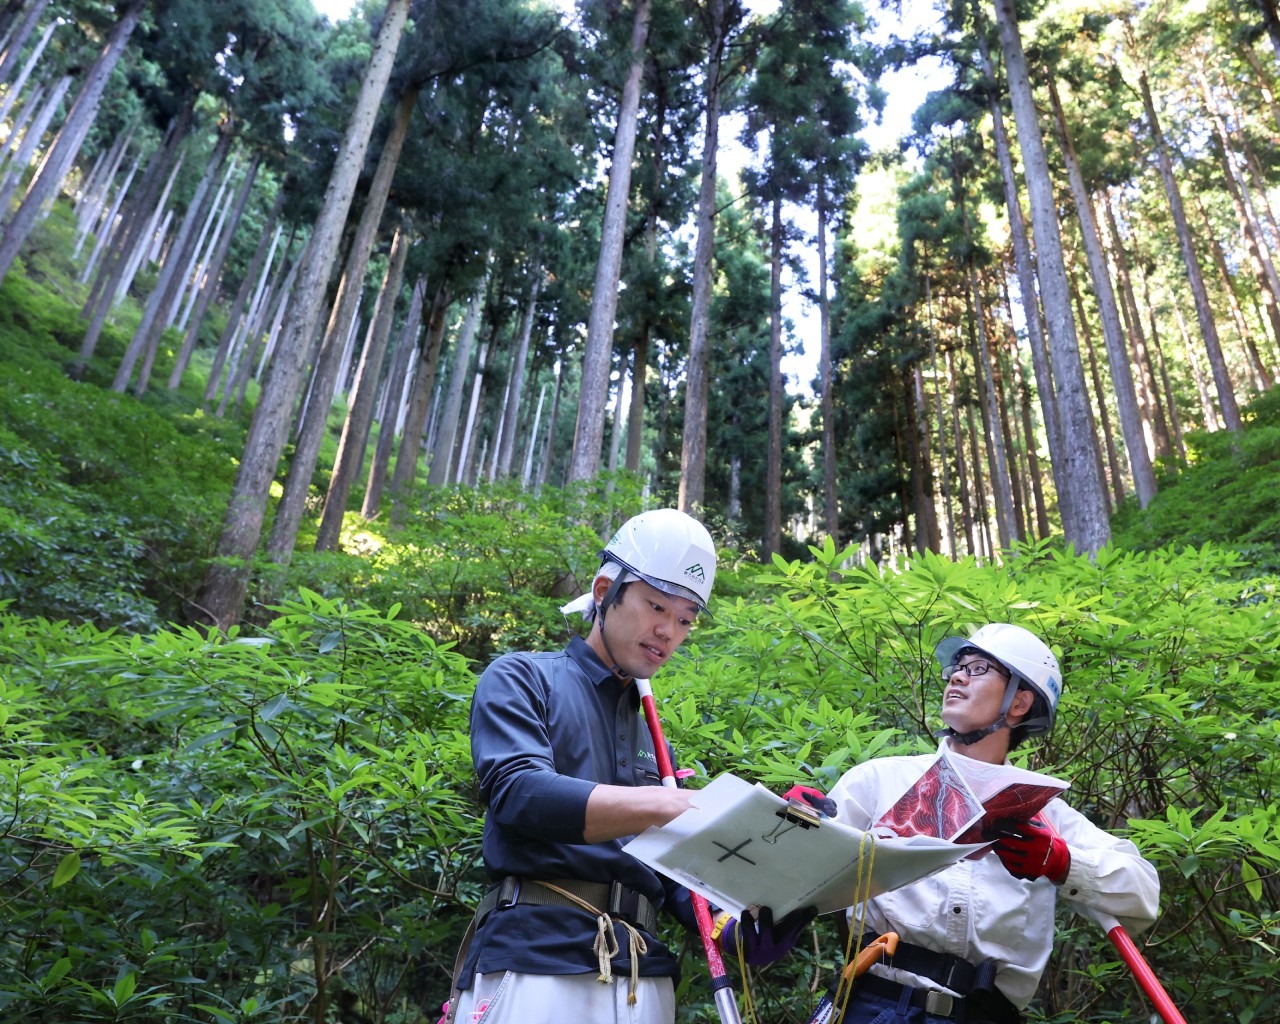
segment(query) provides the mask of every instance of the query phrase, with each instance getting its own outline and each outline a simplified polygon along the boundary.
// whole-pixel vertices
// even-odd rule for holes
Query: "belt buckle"
[[[632,924],[636,923],[639,907],[638,893],[616,881],[610,882],[608,905],[608,911],[610,915],[622,918]]]
[[[497,897],[496,908],[502,908],[519,902],[521,887],[521,879],[516,876],[506,876],[500,884]]]
[[[938,1016],[949,1017],[953,1016],[957,999],[953,995],[935,990],[928,990],[925,1000],[925,1007],[926,1013]]]

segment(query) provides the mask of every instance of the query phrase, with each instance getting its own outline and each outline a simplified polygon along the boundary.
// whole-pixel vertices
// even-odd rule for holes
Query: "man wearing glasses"
[[[851,925],[865,929],[864,946],[878,934],[896,932],[900,939],[895,955],[874,965],[857,981],[842,1018],[838,1006],[820,1010],[814,1024],[933,1024],[947,1020],[1017,1024],[1035,992],[1052,948],[1055,902],[1059,894],[1072,905],[1105,911],[1135,933],[1152,924],[1158,911],[1159,879],[1132,842],[1102,831],[1059,799],[1052,799],[1032,820],[998,822],[995,847],[917,882],[873,898],[850,912]],[[1057,658],[1039,637],[1017,625],[994,622],[965,637],[946,637],[934,651],[943,671],[940,755],[884,757],[863,763],[846,772],[832,792],[841,822],[863,829],[873,828],[940,758],[974,788],[1007,762],[1008,752],[1029,737],[1050,732],[1063,684]]]

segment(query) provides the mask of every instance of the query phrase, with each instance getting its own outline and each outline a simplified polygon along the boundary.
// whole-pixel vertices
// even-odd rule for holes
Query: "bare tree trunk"
[[[987,489],[982,470],[982,462],[979,446],[981,435],[975,422],[974,411],[974,403],[966,401],[965,406],[968,433],[970,464],[973,471],[974,497],[981,550],[978,555],[994,560],[996,550],[991,528],[990,505],[987,496]]]
[[[76,156],[96,116],[107,81],[119,60],[145,6],[145,0],[130,0],[112,29],[101,52],[87,73],[84,83],[56,139],[47,152],[30,184],[22,203],[6,226],[0,244],[0,282],[5,278],[36,222],[40,209],[52,199]]]
[[[936,409],[939,455],[941,470],[941,489],[948,541],[953,559],[959,557],[956,531],[954,522],[948,454],[946,439],[946,427],[936,341],[937,325],[934,319],[930,274],[925,273],[926,310],[928,318],[927,331],[929,339],[930,367],[934,378],[934,396]]]
[[[1067,287],[1056,203],[1017,22],[1013,0],[996,0],[997,22],[1007,69],[1008,83],[1025,170],[1047,333],[1050,345],[1065,457],[1060,478],[1071,482],[1070,521],[1064,520],[1065,538],[1080,550],[1092,554],[1111,541],[1104,486],[1099,473],[1092,441],[1092,422]]]
[[[247,267],[236,295],[227,310],[227,320],[212,361],[204,395],[204,402],[209,403],[217,393],[217,386],[230,349],[231,341],[235,337],[242,319],[247,314],[246,303],[260,276],[265,282],[264,267],[270,267],[283,230],[277,223],[285,196],[284,190],[280,189],[261,233],[258,244]],[[291,239],[285,253],[293,246]]]
[[[630,66],[622,91],[612,160],[582,368],[578,416],[570,468],[570,480],[593,480],[599,470],[617,301],[617,287],[620,273],[632,164],[636,138],[640,93],[645,65],[645,52],[651,13],[651,0],[635,0],[630,50]]]
[[[1228,266],[1226,257],[1198,193],[1193,199],[1208,241],[1211,255],[1226,297],[1233,325],[1238,338],[1249,357],[1250,365],[1253,371],[1255,388],[1259,390],[1268,390],[1271,385],[1266,369],[1262,363],[1234,287],[1234,279]]]
[[[1040,300],[1036,287],[1036,271],[1018,191],[1018,182],[1010,144],[998,95],[993,88],[990,97],[993,137],[1001,173],[1002,187],[1009,219],[1015,267],[1032,356],[1032,362],[1049,451],[1050,464],[1063,525],[1075,520],[1069,509],[1073,488],[1060,471],[1068,460],[1057,407],[1049,351],[1044,332]],[[993,87],[997,82],[989,51],[983,19],[976,34],[985,75]]]
[[[913,361],[909,369],[911,401],[906,406],[908,421],[908,455],[913,492],[913,504],[916,515],[916,542],[919,551],[941,552],[941,537],[935,502],[935,488],[932,462],[931,437],[927,414],[928,405],[924,393],[922,370],[919,361]]]
[[[764,530],[762,541],[762,561],[769,565],[773,555],[780,552],[782,520],[781,512],[783,412],[782,346],[782,307],[781,276],[783,253],[783,231],[780,194],[775,193],[771,205],[770,250],[770,331],[769,354],[768,433]]]
[[[516,448],[516,430],[520,408],[520,398],[524,388],[525,367],[536,314],[537,303],[544,276],[540,261],[536,257],[532,264],[533,274],[529,296],[520,328],[519,338],[511,372],[510,397],[505,411],[503,423],[503,439],[497,464],[499,477],[510,477]]]
[[[1042,482],[1039,455],[1037,449],[1029,384],[1015,346],[1010,352],[1010,359],[1015,371],[1015,384],[1019,397],[1021,425],[1027,456],[1027,473],[1035,506],[1036,528],[1036,537],[1043,540],[1049,536],[1051,531],[1048,515],[1047,504]]]
[[[176,325],[180,331],[185,332],[186,320],[197,292],[213,246],[215,246],[224,226],[229,208],[227,194],[238,168],[238,157],[232,156],[223,173],[217,190],[207,208],[201,230],[187,250],[186,265],[172,281],[173,296],[167,307],[163,330]]]
[[[233,200],[227,224],[222,232],[205,270],[204,278],[199,287],[196,306],[168,382],[168,390],[177,390],[197,343],[200,329],[212,298],[217,290],[217,283],[237,228],[243,216],[260,164],[261,157],[255,154]],[[270,230],[263,234],[264,241]]]
[[[487,275],[475,295],[471,298],[456,346],[444,405],[428,476],[428,485],[432,487],[446,486],[452,478],[451,472],[466,379],[487,287]]]
[[[630,387],[630,367],[624,363],[621,369],[615,400],[608,461],[607,462],[608,472],[613,473],[617,470],[622,438],[625,428],[624,408],[628,408]],[[611,494],[615,483],[610,479],[607,490]]]
[[[1175,298],[1172,304],[1176,322],[1183,342],[1185,354],[1196,386],[1201,408],[1204,430],[1211,432],[1215,432],[1221,429],[1221,424],[1196,354],[1197,346],[1193,343],[1184,318]]]
[[[453,297],[447,285],[442,282],[435,292],[422,353],[415,372],[412,394],[401,431],[401,439],[390,485],[393,523],[398,521],[406,509],[407,497],[416,474],[417,459],[421,450],[423,429],[436,384],[437,368],[446,326],[445,317]]]
[[[111,389],[122,394],[128,386],[138,359],[143,360],[135,390],[139,397],[145,393],[156,348],[164,327],[165,318],[176,294],[175,280],[186,267],[189,259],[195,225],[202,220],[206,211],[205,202],[213,183],[231,149],[232,137],[228,134],[220,134],[202,177],[191,200],[154,288],[149,297],[137,328],[119,364]]]
[[[1214,125],[1218,143],[1215,148],[1223,170],[1223,183],[1231,199],[1248,256],[1274,336],[1280,343],[1280,280],[1256,219],[1250,216],[1245,200],[1245,188],[1238,176],[1231,155],[1231,142],[1229,132],[1214,102],[1208,81],[1202,69],[1198,69],[1196,77],[1205,107]]]
[[[540,490],[549,477],[553,463],[555,428],[559,418],[559,410],[563,392],[564,374],[563,366],[559,366],[556,373],[556,382],[551,411],[548,422],[547,440],[544,456],[539,465],[538,475],[534,490]]]
[[[136,118],[130,124],[127,130],[119,135],[107,151],[99,151],[92,170],[83,178],[75,205],[77,223],[76,242],[73,257],[78,255],[88,234],[100,221],[114,182],[129,148],[137,123]],[[135,169],[139,161],[135,158]]]
[[[5,141],[0,147],[0,172],[4,172],[10,163],[9,153],[16,151],[20,140],[27,140],[30,136],[27,127],[36,113],[44,108],[44,99],[48,83],[40,82],[35,85],[30,94],[20,107],[16,121],[10,125],[9,133]],[[7,184],[10,175],[5,173],[0,181]],[[63,76],[69,86],[70,76]]]
[[[704,504],[707,448],[707,411],[710,307],[714,273],[716,199],[718,142],[727,19],[725,0],[711,0],[708,4],[710,35],[704,87],[704,132],[691,303],[691,313],[678,508],[688,512],[700,508]]]
[[[374,316],[372,336],[362,352],[356,379],[353,401],[340,438],[315,544],[316,551],[332,551],[337,549],[342,523],[351,486],[363,464],[382,365],[390,336],[396,302],[401,287],[409,243],[402,225],[397,230],[392,243],[391,255]]]
[[[1089,323],[1074,275],[1071,284],[1081,327],[1082,339],[1087,357],[1094,396],[1102,429],[1102,443],[1105,447],[1110,473],[1114,503],[1109,502],[1109,511],[1123,503],[1126,491],[1124,473],[1120,463],[1101,377]],[[1102,457],[1101,449],[1095,445],[1099,462]]]
[[[13,31],[5,40],[4,50],[0,52],[0,83],[7,82],[20,57],[21,51],[32,34],[49,4],[49,0],[32,0],[23,18],[13,26]]]
[[[404,399],[410,360],[417,350],[417,341],[421,326],[423,307],[425,299],[426,279],[420,277],[412,291],[410,307],[396,344],[391,366],[384,389],[378,438],[366,483],[361,515],[367,520],[375,519],[381,503],[382,492],[395,440],[400,410]]]
[[[817,200],[817,222],[819,278],[820,345],[819,370],[822,381],[821,407],[822,411],[823,475],[824,508],[826,529],[837,550],[841,549],[836,473],[836,445],[834,399],[834,363],[831,351],[830,328],[830,304],[828,292],[828,263],[826,222],[828,213],[824,177],[819,176]],[[928,539],[932,551],[940,550],[940,539],[935,509],[933,505],[932,469],[931,460],[925,464],[928,471],[929,498]],[[922,423],[927,423],[927,406],[922,404],[916,412]],[[923,437],[926,457],[928,453],[928,427]]]
[[[328,422],[333,393],[344,385],[353,343],[353,333],[358,327],[358,311],[369,260],[419,91],[416,87],[408,90],[397,102],[391,126],[354,233],[314,367],[310,399],[306,404],[284,488],[266,545],[267,554],[276,564],[287,565],[294,550]]]
[[[338,244],[407,17],[410,0],[390,0],[358,98],[342,142],[271,363],[249,431],[217,549],[217,557],[207,575],[198,600],[201,616],[223,631],[239,618],[248,587],[250,562],[259,542],[272,481],[288,436],[289,419],[305,368],[304,363],[336,255]]]
[[[244,338],[239,356],[239,364],[231,373],[215,415],[221,418],[224,414],[229,400],[238,408],[244,403],[250,378],[259,379],[269,359],[291,296],[294,282],[298,276],[300,264],[292,263],[286,247],[285,256],[273,280],[251,310],[245,323]],[[255,373],[254,362],[258,364]]]
[[[1145,509],[1156,494],[1157,487],[1152,462],[1154,438],[1147,433],[1148,425],[1140,413],[1138,395],[1119,318],[1119,312],[1107,265],[1102,252],[1094,210],[1076,158],[1053,80],[1049,73],[1049,90],[1056,118],[1070,185],[1075,204],[1095,298],[1098,304],[1104,341],[1108,357],[1119,419],[1140,507]]]
[[[1152,308],[1150,321],[1151,327],[1151,346],[1154,353],[1173,432],[1173,441],[1175,446],[1173,454],[1185,461],[1186,453],[1181,424],[1173,390],[1161,346],[1154,310]],[[1146,298],[1147,304],[1150,309],[1150,296],[1148,290]]]
[[[1170,208],[1197,314],[1200,329],[1213,373],[1224,421],[1228,430],[1237,431],[1242,428],[1238,404],[1217,334],[1216,326],[1176,180],[1168,147],[1156,113],[1146,74],[1139,73],[1139,86],[1149,126],[1155,145],[1158,165]]]
[[[1015,399],[1011,390],[1005,388],[1005,371],[1002,357],[1001,330],[1002,325],[992,305],[987,305],[989,327],[988,334],[991,344],[990,384],[994,400],[994,408],[999,412],[999,419],[994,425],[1003,440],[1013,508],[1015,538],[1019,541],[1025,541],[1027,537],[1028,512],[1022,486],[1023,478],[1018,452],[1017,436],[1010,426],[1009,404]]]
[[[227,382],[224,388],[224,401],[220,404],[225,407],[227,393],[235,391],[234,383],[239,372],[242,353],[240,348],[250,332],[262,306],[264,294],[271,286],[275,255],[284,226],[278,225],[272,237],[269,250],[263,255],[260,246],[241,286],[241,292],[251,292],[241,314],[239,308],[242,300],[237,299],[236,311],[229,319],[214,357],[204,395],[204,403],[211,403],[217,394],[223,366],[227,363]],[[296,234],[296,228],[291,232],[283,250],[280,269],[276,274],[276,281],[289,273],[292,264],[290,256]],[[252,369],[245,369],[246,380]],[[251,367],[252,355],[247,362]]]
[[[123,182],[117,190],[109,208],[91,228],[95,235],[95,244],[87,260],[79,279],[83,283],[87,283],[94,273],[101,255],[118,226],[122,226],[123,220],[120,216],[120,210],[129,194],[141,164],[141,154],[135,156]]]
[[[145,213],[133,245],[122,257],[124,261],[118,274],[113,274],[111,281],[112,287],[107,300],[111,306],[122,301],[128,293],[136,276],[144,261],[151,261],[155,258],[154,252],[166,236],[173,216],[173,209],[167,209],[169,198],[176,183],[186,157],[186,151],[179,153],[154,207]]]
[[[72,82],[71,75],[63,75],[56,82],[52,91],[42,102],[9,164],[9,168],[0,186],[0,222],[4,222],[14,195],[21,183],[22,177],[33,158],[37,148],[59,108]],[[0,237],[7,237],[8,227]],[[36,214],[32,213],[32,224]]]
[[[478,416],[482,401],[482,394],[486,378],[487,358],[492,342],[492,337],[486,337],[479,349],[466,422],[461,435],[456,478],[457,483],[467,483],[469,479],[469,458],[473,452],[473,443],[479,429]]]
[[[984,430],[990,456],[991,481],[1000,547],[1007,550],[1012,546],[1017,534],[1007,459],[991,374],[990,354],[979,281],[970,257],[966,269],[969,287],[967,292],[970,308],[969,329],[973,346],[976,384],[978,388]]]
[[[1110,249],[1115,266],[1121,294],[1120,310],[1124,315],[1128,334],[1133,350],[1133,363],[1140,402],[1145,402],[1153,430],[1154,456],[1166,458],[1172,455],[1173,449],[1170,426],[1156,380],[1156,374],[1133,287],[1129,260],[1113,209],[1110,195],[1104,193],[1101,203]]]
[[[547,384],[543,383],[539,390],[539,396],[532,424],[527,441],[526,453],[521,475],[521,488],[527,491],[530,481],[540,428]]]
[[[640,473],[644,435],[647,374],[653,331],[653,305],[657,297],[650,295],[636,332],[632,353],[632,384],[627,429],[627,440],[625,466],[629,472]],[[657,182],[665,181],[667,156],[667,108],[665,91],[659,88],[652,117],[653,125],[649,147],[652,155],[652,181]],[[652,200],[646,212],[644,235],[644,250],[650,281],[656,280],[657,270],[659,205]]]
[[[57,17],[47,24],[41,38],[29,55],[20,72],[8,87],[4,99],[0,104],[0,123],[7,117],[57,28],[64,23],[61,18]],[[0,81],[4,81],[3,66],[8,55],[8,50],[4,55],[0,55]],[[41,6],[48,0],[40,0]]]
[[[945,356],[950,397],[951,421],[953,436],[953,445],[958,483],[962,530],[965,536],[968,553],[973,556],[978,556],[979,550],[974,531],[973,506],[970,493],[969,476],[966,462],[964,440],[959,416],[960,398],[956,375],[951,354],[948,349]]]

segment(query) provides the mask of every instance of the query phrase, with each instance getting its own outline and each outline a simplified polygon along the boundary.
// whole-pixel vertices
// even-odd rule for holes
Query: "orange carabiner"
[[[842,975],[846,981],[858,978],[868,970],[870,966],[885,957],[892,958],[896,951],[899,941],[898,933],[890,931],[879,936],[863,947],[855,959],[843,969]]]

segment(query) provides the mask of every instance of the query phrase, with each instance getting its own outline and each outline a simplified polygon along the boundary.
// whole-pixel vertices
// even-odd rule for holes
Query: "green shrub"
[[[324,1019],[324,1008],[345,986],[370,1003],[399,998],[409,964],[452,962],[447,935],[477,895],[478,816],[468,812],[466,717],[472,680],[463,659],[394,617],[306,595],[283,609],[259,638],[208,638],[191,629],[120,638],[80,628],[2,617],[0,627],[3,659],[0,858],[6,869],[0,882],[0,1014],[31,1022]]]
[[[1198,547],[1209,541],[1248,551],[1253,568],[1266,572],[1280,571],[1280,510],[1276,482],[1280,472],[1280,390],[1274,389],[1260,396],[1242,411],[1247,426],[1240,432],[1194,432],[1186,436],[1190,465],[1160,481],[1160,490],[1146,510],[1140,510],[1132,500],[1117,515],[1113,524],[1114,544],[1125,549],[1151,550],[1177,544]]]

